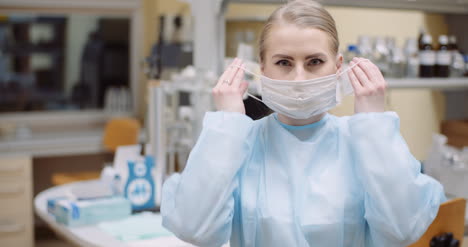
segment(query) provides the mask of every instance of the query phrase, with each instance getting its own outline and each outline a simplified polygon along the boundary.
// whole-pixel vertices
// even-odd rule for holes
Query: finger
[[[247,91],[249,84],[247,81],[242,81],[239,86],[239,88],[242,94],[243,94]]]
[[[237,62],[238,58],[235,58],[231,63],[225,70],[218,80],[217,85],[216,84],[215,88],[219,88],[223,83],[224,80],[226,80],[229,73],[229,72],[235,68],[233,65]]]
[[[240,68],[243,68],[244,68],[244,64],[242,61],[239,65],[239,68],[234,76],[231,80],[232,86],[236,88],[239,88],[244,77],[244,70]]]
[[[358,80],[360,84],[364,87],[368,87],[371,86],[371,83],[370,83],[368,78],[364,71],[361,69],[359,65],[356,65],[352,70],[354,74]]]
[[[223,85],[225,80],[229,80],[231,78],[230,74],[234,73],[233,72],[237,67],[235,66],[237,63],[239,59],[237,58],[235,58],[231,64],[226,69],[220,77],[216,86],[214,87],[217,88],[218,88]]]
[[[360,59],[360,63],[358,65],[361,69],[366,75],[369,80],[370,83],[376,84],[380,82],[382,78],[380,78],[378,74],[380,73],[380,71],[377,66],[376,66],[371,62],[368,60]]]
[[[234,63],[230,66],[232,67],[229,71],[228,70],[225,78],[223,78],[222,85],[225,86],[231,86],[233,83],[234,78],[235,80],[235,76],[240,69],[239,68],[242,62],[240,58],[239,60],[238,57]],[[224,82],[227,81],[228,83]]]
[[[364,59],[367,60],[362,62],[367,64],[368,73],[370,74],[369,80],[370,78],[371,83],[375,85],[375,87],[380,88],[382,87],[385,88],[387,84],[379,68],[373,63],[370,60]]]
[[[354,92],[356,93],[361,91],[363,87],[362,86],[359,82],[355,75],[354,76],[354,72],[351,70],[348,71],[348,76],[352,86],[353,86]]]
[[[374,64],[370,62],[372,69],[373,67],[374,75],[375,77],[378,82],[381,82],[385,84],[385,80],[383,75],[380,69]]]

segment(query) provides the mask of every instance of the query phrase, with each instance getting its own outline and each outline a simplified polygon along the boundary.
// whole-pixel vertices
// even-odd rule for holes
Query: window
[[[106,91],[113,87],[130,89],[129,64],[129,18],[115,16],[109,17],[96,15],[78,14],[53,15],[11,14],[3,17],[0,23],[0,112],[7,112],[102,109],[104,105]]]
[[[116,59],[128,65],[128,70],[119,70],[105,63],[102,68],[103,76],[107,78],[107,82],[99,83],[105,87],[109,85],[122,86],[127,90],[126,102],[130,102],[131,110],[123,115],[139,116],[144,102],[141,96],[144,92],[140,80],[142,73],[141,64],[144,39],[142,39],[143,21],[143,9],[141,0],[49,0],[45,1],[29,0],[1,0],[0,5],[0,22],[2,27],[0,37],[6,37],[12,33],[5,34],[7,22],[12,15],[17,22],[21,19],[34,28],[22,28],[22,30],[29,30],[27,34],[30,44],[41,44],[40,40],[49,41],[54,39],[55,30],[59,29],[56,24],[64,21],[66,25],[75,23],[81,31],[85,30],[79,21],[84,21],[83,25],[101,25],[105,28],[119,26],[115,32],[105,34],[105,37],[114,41],[115,34],[127,32],[128,48],[128,53],[116,52],[107,53],[100,59],[108,62]],[[27,68],[31,69],[25,73],[31,83],[37,81],[41,82],[44,77],[62,77],[58,84],[50,82],[40,86],[47,92],[40,98],[47,97],[53,98],[45,103],[29,104],[14,108],[26,110],[11,110],[13,107],[0,102],[0,123],[16,125],[25,124],[32,126],[49,123],[54,119],[59,119],[63,125],[73,125],[84,126],[93,123],[103,123],[114,114],[105,111],[99,103],[102,98],[93,103],[84,102],[80,106],[80,99],[90,90],[78,83],[81,68],[77,68],[82,58],[83,48],[75,44],[71,55],[66,55],[69,45],[65,41],[63,64],[57,66],[63,68],[63,74],[59,75],[51,72],[54,63],[53,56],[44,52],[36,52],[27,59],[11,62],[11,58],[1,60],[7,66],[1,66],[0,71],[1,76],[5,67],[11,71]],[[89,33],[80,37],[76,35],[67,41],[84,44],[89,37]],[[121,78],[128,77],[127,82],[109,79],[114,76]],[[26,100],[32,98],[28,95],[19,94],[19,98]],[[2,87],[0,93],[0,99],[6,98]],[[117,59],[123,56],[128,56],[128,61]],[[3,79],[0,87],[6,86]],[[122,67],[125,65],[118,64],[114,66]],[[74,34],[83,33],[74,30]],[[122,94],[117,94],[113,101]],[[115,49],[116,45],[114,43],[111,47]],[[13,68],[16,62],[18,68]],[[9,41],[0,40],[0,43]],[[63,35],[67,35],[65,29]],[[28,84],[22,86],[27,88]],[[2,59],[4,54],[2,49]],[[30,63],[25,65],[20,63]],[[11,74],[6,76],[11,78]],[[123,90],[113,90],[114,92]],[[71,27],[68,31],[75,28]]]

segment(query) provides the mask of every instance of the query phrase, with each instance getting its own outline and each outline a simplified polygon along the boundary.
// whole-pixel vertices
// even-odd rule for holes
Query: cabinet
[[[32,192],[32,176],[31,172],[32,166],[31,157],[0,157],[0,242],[0,246],[17,246],[32,247],[34,242],[33,225]]]

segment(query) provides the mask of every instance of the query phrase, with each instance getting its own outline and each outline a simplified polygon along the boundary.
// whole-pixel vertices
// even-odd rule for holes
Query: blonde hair
[[[262,30],[259,41],[259,54],[260,62],[264,61],[266,46],[266,41],[271,30],[274,25],[284,23],[296,25],[301,28],[315,28],[326,32],[330,38],[331,44],[331,51],[337,54],[339,46],[338,35],[333,17],[329,13],[329,12],[322,7],[322,5],[312,0],[293,0],[283,5],[277,9],[271,14]]]

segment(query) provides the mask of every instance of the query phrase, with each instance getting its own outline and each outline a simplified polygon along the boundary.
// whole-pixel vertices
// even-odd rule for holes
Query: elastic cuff
[[[236,136],[241,137],[246,137],[249,133],[254,121],[249,117],[244,114],[239,113],[235,112],[230,112],[218,111],[216,112],[207,112],[204,117],[203,126],[209,128],[222,132],[229,132]]]
[[[359,113],[354,115],[350,117],[348,121],[351,132],[357,132],[368,133],[374,131],[391,130],[395,130],[395,129],[399,130],[400,125],[398,116],[396,112],[387,111],[389,112],[381,112]]]

